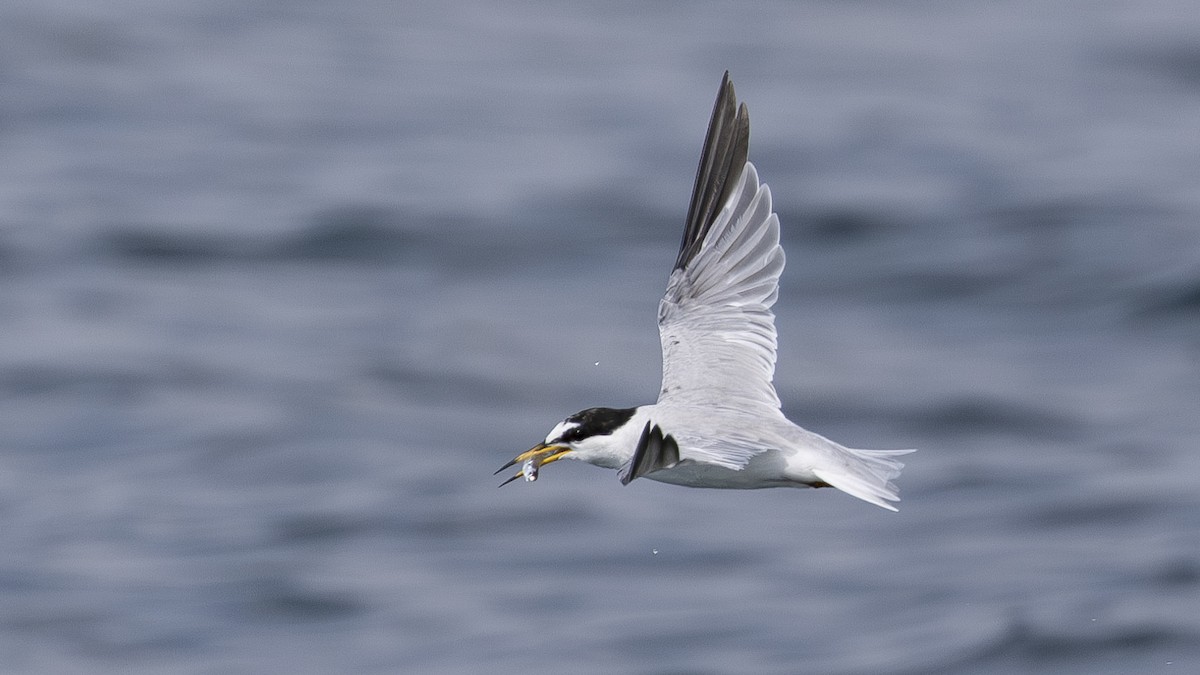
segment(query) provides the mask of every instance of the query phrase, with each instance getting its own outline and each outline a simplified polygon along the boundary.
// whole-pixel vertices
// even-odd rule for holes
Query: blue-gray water
[[[63,2],[0,7],[0,668],[5,672],[805,673],[1182,673],[1200,671],[1200,15],[1192,2],[1066,3],[605,3],[571,10],[554,3]],[[496,489],[492,471],[578,408],[651,402],[659,381],[655,308],[673,258],[712,97],[726,67],[752,114],[751,156],[775,194],[789,261],[777,310],[781,339],[777,386],[793,420],[851,446],[918,447],[901,479],[902,511],[895,515],[833,491],[703,492],[643,481],[622,488],[612,473],[569,462],[546,468],[539,483]]]

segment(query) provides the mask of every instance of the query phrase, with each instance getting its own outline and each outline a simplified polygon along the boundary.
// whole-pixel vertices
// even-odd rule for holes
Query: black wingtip
[[[674,269],[684,268],[700,249],[713,222],[735,187],[748,156],[749,128],[748,110],[744,104],[738,105],[733,85],[727,69],[721,83],[710,120],[696,176],[680,249]]]

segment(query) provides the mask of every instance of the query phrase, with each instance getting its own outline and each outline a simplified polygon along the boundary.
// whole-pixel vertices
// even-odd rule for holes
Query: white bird
[[[777,341],[772,311],[785,258],[768,186],[761,183],[748,155],[749,121],[745,104],[738,106],[728,72],[724,73],[702,151],[680,250],[658,310],[658,320],[663,356],[662,383],[658,403],[630,408],[589,408],[558,422],[541,443],[516,457],[496,473],[520,463],[523,468],[503,484],[521,477],[536,481],[539,467],[566,457],[617,470],[623,485],[639,477],[685,486],[744,489],[775,487],[832,487],[892,511],[899,498],[894,480],[904,465],[895,458],[913,450],[868,450],[848,448],[788,421],[772,383]]]

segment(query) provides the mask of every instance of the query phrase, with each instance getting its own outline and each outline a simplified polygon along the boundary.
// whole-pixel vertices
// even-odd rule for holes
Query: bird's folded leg
[[[651,422],[647,421],[633,455],[619,472],[619,480],[624,485],[637,478],[655,471],[675,466],[680,461],[678,445],[672,436],[663,433],[659,427]]]

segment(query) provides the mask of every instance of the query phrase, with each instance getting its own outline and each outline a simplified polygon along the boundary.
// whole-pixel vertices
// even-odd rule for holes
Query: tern
[[[663,356],[661,389],[657,403],[628,408],[589,407],[557,423],[542,442],[508,462],[496,474],[520,463],[523,467],[501,486],[521,477],[535,481],[540,467],[567,457],[617,471],[622,485],[640,477],[681,486],[738,489],[778,487],[832,487],[893,512],[900,496],[893,481],[904,465],[896,458],[914,450],[869,450],[848,448],[787,420],[773,384],[777,342],[773,311],[785,258],[769,189],[748,159],[749,121],[746,104],[738,105],[729,72],[725,72],[711,116],[697,172],[681,245],[657,314]]]

